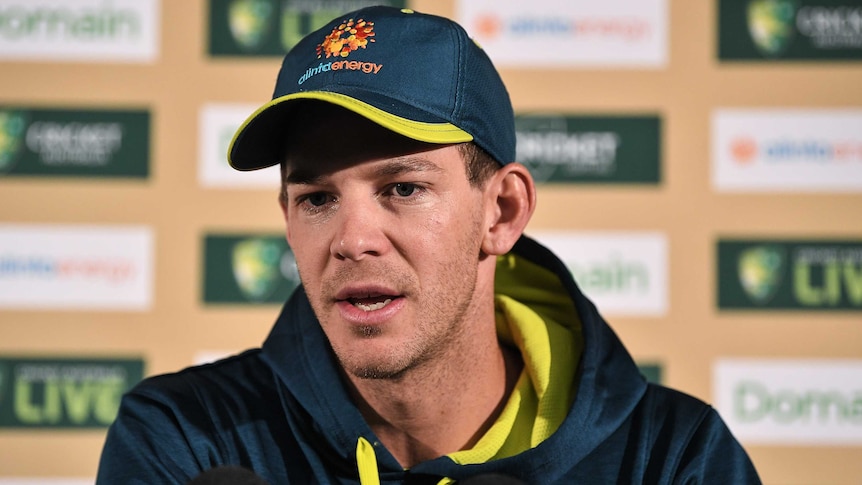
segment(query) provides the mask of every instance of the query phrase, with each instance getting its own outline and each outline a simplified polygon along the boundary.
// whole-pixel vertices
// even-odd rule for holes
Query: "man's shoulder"
[[[670,421],[696,426],[712,415],[718,415],[713,407],[704,401],[692,395],[676,389],[653,383],[648,383],[647,389],[639,405],[641,417],[652,422],[663,423]]]
[[[222,400],[226,398],[233,400],[254,400],[266,397],[275,391],[272,372],[260,356],[260,349],[252,349],[236,355],[220,359],[213,362],[191,366],[175,372],[159,374],[146,378],[136,385],[128,394],[163,402],[181,401],[186,403],[193,401],[204,403],[217,399]]]
[[[699,447],[708,442],[715,444],[723,443],[732,447],[738,446],[726,424],[716,409],[706,402],[682,391],[659,385],[650,383],[645,394],[632,416],[632,425],[640,431],[641,435],[656,446],[667,446],[670,450],[675,448],[680,451],[691,446]]]

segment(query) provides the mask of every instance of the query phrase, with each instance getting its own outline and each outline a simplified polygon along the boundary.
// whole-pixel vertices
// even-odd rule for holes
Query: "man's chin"
[[[404,375],[405,369],[397,370],[381,367],[364,367],[362,368],[357,368],[352,372],[355,377],[365,380],[397,380]]]
[[[365,380],[399,380],[413,366],[408,363],[400,362],[381,362],[378,356],[371,357],[363,362],[348,362],[342,359],[342,367],[354,377]]]

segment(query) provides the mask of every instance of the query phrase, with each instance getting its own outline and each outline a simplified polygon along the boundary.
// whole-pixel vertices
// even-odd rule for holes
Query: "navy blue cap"
[[[310,99],[336,104],[359,114],[390,130],[419,141],[446,144],[472,141],[487,152],[502,165],[513,162],[515,157],[514,115],[507,90],[488,56],[467,34],[461,26],[449,19],[398,8],[377,6],[366,8],[338,17],[322,28],[308,35],[286,54],[278,76],[272,100],[259,108],[242,124],[233,137],[228,153],[229,164],[237,170],[254,170],[278,164],[291,136],[286,130],[286,117],[302,117],[301,111],[289,109],[297,100]]]

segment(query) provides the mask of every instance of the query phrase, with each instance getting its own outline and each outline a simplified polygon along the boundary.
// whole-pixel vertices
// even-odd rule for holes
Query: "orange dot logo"
[[[337,27],[327,36],[323,42],[317,45],[316,50],[319,59],[325,54],[325,58],[334,57],[346,57],[352,52],[362,48],[364,50],[369,42],[375,42],[374,38],[375,34],[373,30],[374,23],[359,19],[358,20],[350,19]]]
[[[497,37],[501,30],[501,22],[498,16],[489,14],[478,17],[475,22],[476,35],[488,39]]]
[[[733,157],[738,163],[745,164],[749,163],[753,160],[757,153],[757,146],[754,140],[750,138],[740,138],[735,140],[731,143],[730,150]]]

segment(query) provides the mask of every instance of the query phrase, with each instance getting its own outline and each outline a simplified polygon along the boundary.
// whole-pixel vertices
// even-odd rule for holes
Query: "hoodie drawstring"
[[[357,441],[356,456],[360,482],[363,485],[380,485],[380,482],[376,457],[373,445],[363,437],[360,436]],[[448,485],[453,484],[456,482],[449,478],[442,478],[437,485]]]
[[[363,485],[380,485],[376,455],[372,444],[363,437],[360,436],[357,443],[356,456],[360,482]]]

